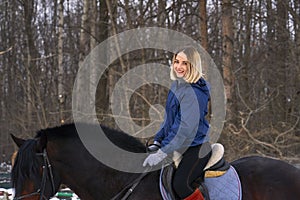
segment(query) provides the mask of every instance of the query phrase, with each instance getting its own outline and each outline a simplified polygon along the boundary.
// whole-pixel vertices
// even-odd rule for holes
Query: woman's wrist
[[[156,145],[161,146],[160,142],[156,141],[154,141],[153,144]]]

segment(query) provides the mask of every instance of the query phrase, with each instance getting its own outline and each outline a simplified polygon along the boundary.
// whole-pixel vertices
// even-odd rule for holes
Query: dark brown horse
[[[124,189],[140,177],[140,174],[123,172],[110,168],[100,162],[96,159],[86,150],[79,137],[74,124],[71,124],[39,131],[35,138],[25,140],[12,136],[19,149],[12,172],[13,185],[15,189],[15,199],[33,200],[42,199],[48,199],[56,193],[62,183],[70,187],[82,200],[100,200],[113,199],[117,194],[121,194]],[[284,162],[268,158],[258,157],[247,157],[235,161],[231,163],[237,171],[240,178],[243,191],[242,195],[244,200],[300,200],[300,170]],[[162,199],[159,189],[159,171],[154,171],[147,174],[139,183],[128,198],[132,200],[157,200]],[[110,140],[121,148],[133,152],[145,152],[145,146],[136,139],[121,132],[101,126],[103,130]],[[118,197],[114,199],[122,199]]]

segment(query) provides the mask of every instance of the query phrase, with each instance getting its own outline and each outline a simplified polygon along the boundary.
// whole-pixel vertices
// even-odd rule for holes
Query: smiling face
[[[182,52],[181,52],[177,54],[174,60],[173,64],[174,72],[175,72],[177,77],[179,78],[183,78],[186,74],[190,65],[190,63],[187,58],[186,54]]]
[[[184,48],[183,48],[173,55],[171,68],[170,69],[170,79],[172,80],[183,79],[185,82],[190,83],[196,83],[203,76],[202,71],[201,58],[199,53],[198,50],[193,47],[186,47]]]

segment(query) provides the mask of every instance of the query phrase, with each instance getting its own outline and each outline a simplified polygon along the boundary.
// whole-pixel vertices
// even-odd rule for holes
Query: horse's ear
[[[13,134],[9,134],[11,135],[11,137],[17,146],[20,148],[26,140],[25,140],[21,138],[19,138],[13,135]]]
[[[38,141],[37,147],[40,152],[42,152],[44,148],[46,148],[47,141],[47,137],[45,133],[42,133],[40,136],[40,137]]]

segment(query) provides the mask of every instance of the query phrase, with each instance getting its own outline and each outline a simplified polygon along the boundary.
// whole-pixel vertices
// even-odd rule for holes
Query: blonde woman
[[[164,122],[162,124],[154,139],[154,144],[149,146],[149,150],[154,150],[158,145],[160,148],[157,152],[149,155],[144,161],[143,166],[152,166],[156,165],[166,158],[168,154],[171,154],[175,151],[182,153],[182,159],[174,175],[173,182],[173,188],[180,199],[191,200],[205,199],[199,189],[192,187],[194,181],[199,178],[203,180],[204,176],[203,170],[209,159],[211,152],[208,135],[209,129],[209,124],[205,117],[208,112],[208,105],[210,94],[208,83],[204,80],[202,72],[201,58],[199,53],[194,47],[185,47],[174,54],[171,67],[170,78],[174,81],[171,86],[166,102]]]

